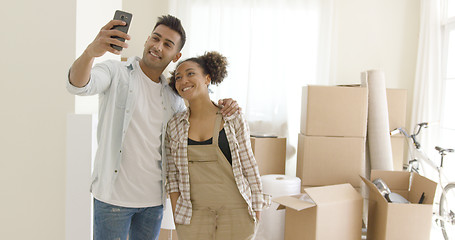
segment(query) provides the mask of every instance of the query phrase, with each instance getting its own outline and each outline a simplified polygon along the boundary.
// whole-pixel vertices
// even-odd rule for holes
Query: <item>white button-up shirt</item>
[[[134,63],[141,59],[137,57],[130,57],[127,62],[121,62],[113,60],[109,60],[95,65],[92,70],[89,83],[85,86],[81,88],[75,87],[67,80],[67,88],[70,93],[83,96],[99,94],[99,119],[97,133],[98,147],[95,159],[94,168],[92,174],[91,191],[95,193],[102,199],[109,199],[112,192],[113,184],[116,179],[122,158],[122,149],[126,131],[131,120],[136,98],[137,90],[137,79],[134,78],[133,71],[141,71],[141,69],[134,69]],[[166,156],[164,146],[164,140],[167,123],[175,113],[183,111],[185,107],[183,99],[176,94],[169,86],[163,75],[160,78],[162,87],[161,92],[165,114],[162,128],[160,132],[149,134],[156,134],[155,138],[161,136],[161,165],[162,169],[166,170]],[[166,196],[164,187],[165,171],[162,171],[162,187],[161,192],[163,205],[165,201]]]

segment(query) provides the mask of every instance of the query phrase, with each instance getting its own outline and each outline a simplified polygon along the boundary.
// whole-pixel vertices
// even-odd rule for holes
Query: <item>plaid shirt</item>
[[[257,165],[251,147],[248,124],[241,113],[236,113],[228,117],[223,117],[225,130],[232,156],[232,167],[235,181],[240,193],[247,203],[250,215],[255,217],[254,211],[261,211],[265,205],[265,201],[262,189],[262,185]],[[190,224],[192,213],[192,204],[190,198],[190,187],[187,152],[189,123],[189,108],[185,111],[177,114],[169,121],[165,137],[167,160],[166,189],[169,193],[180,192],[175,212],[175,222],[178,224]]]

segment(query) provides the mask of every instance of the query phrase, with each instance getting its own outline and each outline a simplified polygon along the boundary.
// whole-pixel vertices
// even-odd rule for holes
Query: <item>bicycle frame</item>
[[[415,151],[410,155],[414,154],[414,158],[419,163],[420,169],[418,169],[422,171],[422,175],[434,181],[439,183],[440,188],[443,188],[445,184],[447,184],[449,181],[444,172],[444,169],[439,166],[433,161],[428,157],[422,149],[412,149],[409,151]],[[437,180],[434,178],[438,178]]]
[[[431,160],[421,147],[419,141],[418,143],[417,137],[423,127],[419,125],[419,129],[414,134],[410,135],[403,128],[399,128],[391,132],[391,135],[395,135],[397,130],[406,137],[410,158],[408,164],[407,171],[415,171],[420,174],[434,181],[439,183],[439,186],[442,190],[449,181],[444,172],[443,168],[439,166],[436,162]],[[417,161],[418,165],[417,169],[413,167],[415,166],[410,162],[414,160]]]
[[[414,171],[421,175],[426,177],[438,183],[439,188],[435,194],[435,196],[440,196],[440,198],[436,198],[433,206],[439,208],[439,211],[433,211],[433,216],[443,233],[445,239],[448,239],[446,234],[445,223],[455,225],[455,220],[452,213],[451,215],[441,214],[441,210],[443,206],[440,201],[444,201],[441,199],[447,199],[447,193],[445,189],[446,186],[453,186],[453,185],[445,174],[443,167],[443,158],[446,154],[440,150],[442,148],[436,147],[441,156],[441,161],[439,165],[434,161],[431,160],[421,147],[417,137],[421,131],[422,128],[426,128],[428,124],[426,123],[421,123],[417,125],[419,129],[410,136],[404,129],[400,128],[396,129],[391,132],[391,135],[395,135],[399,132],[405,135],[408,146],[409,154],[411,158],[406,169],[411,172]],[[454,152],[450,148],[448,152]],[[418,165],[414,166],[416,162]]]

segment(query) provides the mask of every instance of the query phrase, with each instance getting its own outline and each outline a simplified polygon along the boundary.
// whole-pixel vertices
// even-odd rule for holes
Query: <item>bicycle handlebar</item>
[[[413,134],[413,135],[417,136],[420,132],[422,128],[426,128],[428,127],[428,123],[427,122],[424,122],[417,124],[419,127],[417,131],[417,133]]]
[[[416,137],[421,133],[422,128],[427,128],[428,126],[428,122],[423,122],[416,125],[417,130],[415,130],[413,134],[409,135],[404,128],[397,128],[391,131],[390,134],[392,136],[401,133],[407,137],[408,138],[412,139],[414,146],[417,151],[423,151],[420,149],[421,145],[418,141]],[[455,151],[452,149],[444,149],[438,146],[434,147],[439,153],[441,156],[440,167],[444,166],[443,165],[443,156],[447,153],[451,153]]]
[[[428,126],[428,122],[417,123],[416,128],[418,125],[418,128],[413,134],[409,135],[404,128],[397,128],[391,131],[390,134],[392,136],[397,134],[401,132],[404,135],[408,138],[411,138],[415,147],[418,149],[420,149],[421,145],[417,140],[417,138],[416,138],[420,133],[422,129],[423,128],[427,128]]]

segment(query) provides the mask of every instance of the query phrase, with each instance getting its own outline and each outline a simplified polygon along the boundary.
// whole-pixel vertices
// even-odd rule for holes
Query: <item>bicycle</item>
[[[449,182],[443,170],[444,158],[448,153],[453,153],[454,149],[447,149],[437,146],[435,148],[441,157],[439,167],[435,162],[431,160],[423,150],[417,138],[423,128],[429,127],[427,122],[417,124],[414,129],[414,133],[410,135],[408,133],[404,128],[398,128],[391,131],[390,135],[395,135],[400,133],[405,136],[408,144],[411,158],[408,162],[408,164],[404,164],[403,169],[410,172],[415,172],[423,176],[429,176],[428,169],[425,169],[425,165],[431,167],[431,169],[437,173],[439,182],[438,186],[440,187],[441,193],[439,203],[435,202],[435,205],[439,204],[439,210],[433,213],[436,223],[440,228],[445,240],[455,239],[455,182]]]

